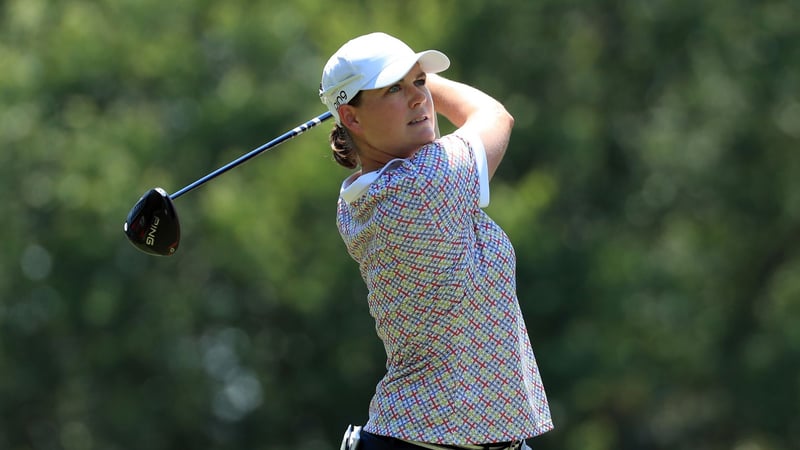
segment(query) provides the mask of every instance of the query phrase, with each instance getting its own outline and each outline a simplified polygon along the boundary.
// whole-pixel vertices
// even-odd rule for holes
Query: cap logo
[[[336,110],[340,109],[339,108],[342,104],[346,104],[348,98],[347,93],[343,90],[339,92],[339,93],[336,97],[333,105]]]

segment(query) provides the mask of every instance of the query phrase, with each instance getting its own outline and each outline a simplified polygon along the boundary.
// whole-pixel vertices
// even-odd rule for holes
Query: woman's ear
[[[360,134],[361,130],[360,123],[357,116],[355,109],[352,105],[345,104],[339,107],[338,112],[342,125],[352,132]]]

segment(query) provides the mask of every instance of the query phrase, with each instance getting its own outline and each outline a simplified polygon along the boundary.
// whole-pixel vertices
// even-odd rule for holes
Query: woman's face
[[[392,159],[410,157],[422,146],[433,141],[435,137],[435,113],[431,95],[425,84],[426,76],[417,63],[402,79],[391,85],[383,88],[361,91],[361,100],[358,106],[345,105],[349,108],[344,112],[343,119],[357,143],[362,166],[365,171],[376,170]]]

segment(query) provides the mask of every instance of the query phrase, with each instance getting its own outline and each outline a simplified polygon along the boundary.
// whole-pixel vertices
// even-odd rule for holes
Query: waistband
[[[429,443],[414,441],[399,439],[410,444],[423,448],[434,450],[519,450],[523,449],[523,441],[515,441],[486,444],[474,445],[470,444],[460,445],[433,444]]]

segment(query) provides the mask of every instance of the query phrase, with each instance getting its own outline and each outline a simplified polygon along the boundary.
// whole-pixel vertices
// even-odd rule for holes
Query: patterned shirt
[[[352,177],[344,182],[336,215],[339,231],[368,288],[368,304],[387,355],[386,371],[371,402],[366,431],[408,440],[442,444],[476,444],[524,439],[546,432],[553,427],[547,400],[516,295],[514,250],[504,231],[480,208],[488,205],[488,176],[485,152],[479,138],[464,138],[456,132],[423,147],[412,158],[392,160],[380,171]]]

